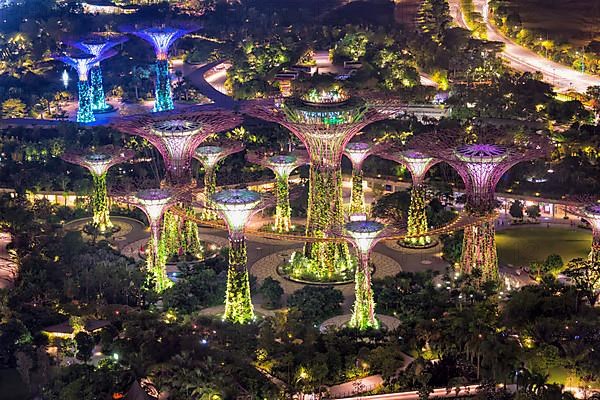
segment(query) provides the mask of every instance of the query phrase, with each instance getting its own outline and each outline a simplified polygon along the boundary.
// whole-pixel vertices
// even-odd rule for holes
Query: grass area
[[[498,231],[496,235],[499,260],[501,264],[511,264],[515,266],[528,266],[531,261],[544,260],[549,254],[560,254],[565,263],[574,258],[587,256],[591,247],[591,232],[577,228],[548,227],[544,225],[539,226],[523,227]]]
[[[29,398],[29,394],[26,389],[16,369],[0,369],[0,392],[3,400],[24,400]]]

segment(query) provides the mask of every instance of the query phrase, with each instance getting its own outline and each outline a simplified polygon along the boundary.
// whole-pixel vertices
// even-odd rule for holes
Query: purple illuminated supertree
[[[168,182],[172,185],[189,184],[192,180],[190,168],[192,158],[196,149],[207,137],[219,132],[233,128],[241,123],[241,117],[231,112],[222,110],[202,111],[195,111],[191,110],[184,113],[169,112],[151,115],[140,115],[123,118],[112,125],[117,129],[125,133],[142,137],[150,142],[161,153],[167,172]]]
[[[378,154],[382,149],[382,145],[372,142],[352,142],[347,144],[344,150],[344,155],[349,158],[352,163],[352,183],[350,209],[350,214],[366,214],[366,210],[363,186],[363,174],[362,167],[364,162],[369,156]]]
[[[428,228],[428,224],[426,210],[426,192],[424,183],[424,177],[431,167],[440,161],[415,150],[403,149],[392,146],[387,150],[379,153],[380,157],[394,161],[403,165],[410,171],[412,179],[411,199],[409,208],[407,221],[408,231],[405,243],[410,246],[421,247],[430,245],[432,242],[431,238],[427,236]]]
[[[78,101],[77,122],[84,123],[89,123],[95,121],[92,106],[92,93],[88,77],[90,69],[104,58],[112,57],[115,53],[114,51],[110,50],[105,52],[102,56],[96,57],[90,54],[77,54],[56,56],[56,58],[64,63],[69,65],[77,71],[78,77]]]
[[[149,223],[151,234],[151,238],[148,247],[146,263],[149,276],[154,282],[154,287],[157,292],[161,292],[168,288],[172,283],[166,274],[166,266],[167,256],[166,251],[162,248],[160,239],[161,223],[164,214],[168,209],[179,201],[184,192],[183,188],[175,188],[163,187],[165,188],[147,189],[140,190],[135,193],[113,196],[114,200],[120,203],[132,205],[139,208],[146,214]]]
[[[273,155],[268,155],[261,153],[253,152],[247,154],[246,158],[250,162],[270,169],[275,174],[276,182],[276,186],[275,190],[276,196],[275,222],[273,228],[278,232],[289,232],[291,228],[291,211],[289,193],[289,175],[297,168],[308,163],[309,160],[307,154],[299,152],[293,153]]]
[[[211,195],[215,193],[216,189],[216,170],[219,163],[224,159],[230,155],[243,151],[246,146],[241,142],[231,141],[227,142],[211,143],[211,144],[198,147],[195,151],[193,157],[199,161],[204,168],[204,193],[207,206],[202,209],[202,217],[206,220],[213,220],[217,218],[214,208],[210,203]]]
[[[156,75],[155,90],[156,98],[153,111],[158,112],[171,110],[174,108],[171,90],[171,79],[169,69],[168,53],[170,48],[175,41],[185,35],[199,29],[199,26],[189,23],[179,23],[175,26],[145,27],[141,28],[133,27],[124,27],[120,29],[124,32],[133,34],[150,43],[154,47],[156,58]]]
[[[588,222],[592,229],[592,247],[588,257],[591,262],[600,262],[600,205],[597,200],[590,198],[577,205],[568,206],[567,211],[572,214],[578,216]]]
[[[77,48],[94,56],[99,60],[109,58],[104,56],[110,54],[111,56],[116,54],[116,52],[106,53],[112,48],[126,41],[126,36],[106,32],[104,33],[98,33],[77,41],[72,41],[69,44]],[[98,60],[93,66],[90,71],[91,92],[92,110],[98,112],[105,112],[113,108],[106,102],[103,84],[102,71]]]
[[[367,125],[390,117],[390,112],[399,108],[392,100],[382,101],[375,107],[363,99],[356,97],[349,97],[342,89],[335,87],[328,91],[319,92],[312,90],[300,98],[289,98],[278,108],[271,102],[255,102],[246,106],[246,112],[254,117],[278,123],[291,131],[303,142],[309,154],[310,160],[309,199],[306,229],[307,236],[323,238],[332,226],[341,225],[344,219],[340,164],[343,151],[348,142]],[[311,263],[311,274],[323,280],[330,280],[350,265],[348,248],[346,244],[322,242],[306,243],[305,255]]]
[[[105,232],[113,228],[109,215],[110,209],[108,200],[106,178],[108,169],[117,164],[131,160],[135,155],[134,151],[111,146],[103,146],[105,147],[68,151],[61,156],[67,162],[79,165],[86,168],[91,172],[93,179],[94,192],[92,196],[91,202],[93,214],[92,225],[101,232]]]
[[[419,136],[411,141],[411,146],[430,156],[435,157],[450,164],[460,175],[465,185],[466,203],[465,210],[472,215],[483,216],[490,215],[489,219],[479,224],[465,228],[462,253],[460,265],[461,272],[469,273],[475,269],[481,270],[483,280],[495,280],[499,279],[493,215],[495,207],[495,189],[499,180],[511,167],[520,162],[532,160],[547,155],[550,142],[540,134],[533,134],[522,138],[496,130],[486,130],[481,132],[439,131]]]

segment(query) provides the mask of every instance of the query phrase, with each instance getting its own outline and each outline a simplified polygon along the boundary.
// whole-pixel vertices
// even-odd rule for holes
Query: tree
[[[26,106],[20,99],[10,98],[2,102],[1,113],[3,118],[22,118],[26,116]]]
[[[22,351],[16,352],[16,358],[17,370],[22,379],[26,386],[29,386],[31,382],[31,377],[30,373],[33,366],[33,361],[29,354]]]
[[[91,359],[93,349],[95,344],[94,339],[91,335],[86,332],[82,331],[75,335],[76,349],[76,358],[86,363]]]
[[[594,307],[598,299],[600,292],[600,263],[596,263],[591,261],[580,258],[572,259],[568,264],[564,274],[572,279],[578,291],[582,293],[584,297],[588,300],[591,306]]]
[[[301,289],[294,292],[288,299],[288,306],[296,309],[301,312],[301,319],[305,322],[316,324],[321,322],[328,318],[341,312],[341,304],[344,299],[342,292],[330,286],[322,287],[306,286]]]
[[[511,203],[511,205],[509,210],[509,214],[514,218],[517,219],[522,220],[524,215],[523,212],[523,205],[521,201],[517,200],[516,200]]]
[[[526,211],[527,216],[532,219],[536,219],[540,217],[541,214],[540,211],[539,205],[535,204],[537,205],[534,205],[527,207],[525,213]]]
[[[279,307],[282,296],[284,292],[279,282],[271,277],[267,277],[264,281],[260,289],[260,293],[262,294],[265,301],[265,306],[268,308],[275,308]]]

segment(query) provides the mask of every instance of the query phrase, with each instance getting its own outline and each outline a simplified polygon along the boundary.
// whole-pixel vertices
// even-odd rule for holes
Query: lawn
[[[574,229],[558,227],[534,226],[530,227],[521,227],[498,231],[496,235],[499,261],[503,265],[510,264],[517,266],[528,266],[531,261],[543,260],[550,254],[560,254],[565,263],[576,257],[586,257],[591,247],[591,232],[583,229],[575,228]]]

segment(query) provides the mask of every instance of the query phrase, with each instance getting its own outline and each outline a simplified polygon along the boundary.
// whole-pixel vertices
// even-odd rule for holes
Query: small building
[[[87,14],[131,14],[136,12],[138,8],[131,6],[119,6],[110,1],[104,0],[91,0],[82,2],[83,12]]]
[[[68,321],[63,322],[63,323],[46,327],[42,329],[42,332],[51,338],[70,339],[74,339],[74,330]],[[85,323],[84,329],[88,332],[94,333],[111,324],[106,320],[90,320]]]

